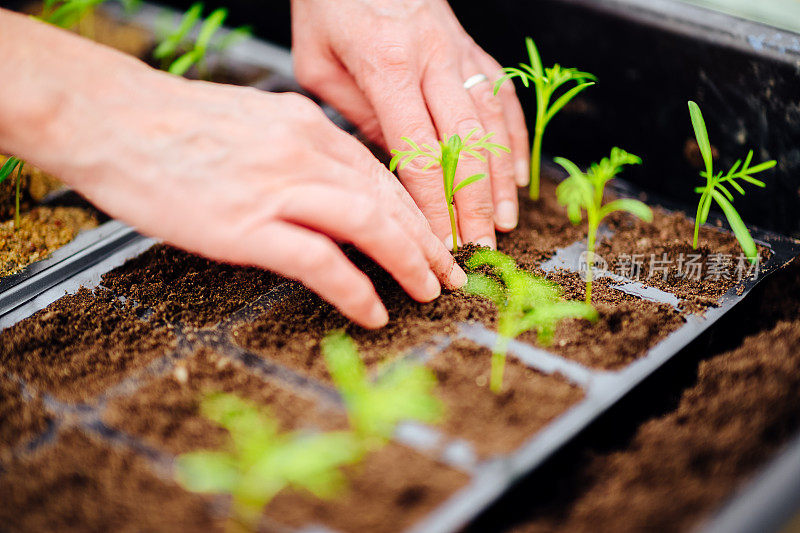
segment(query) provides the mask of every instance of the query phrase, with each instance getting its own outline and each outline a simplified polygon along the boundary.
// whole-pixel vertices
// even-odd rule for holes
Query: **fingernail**
[[[439,297],[441,293],[441,285],[435,275],[429,270],[425,284],[425,294],[427,295],[426,300],[429,301],[433,300]]]
[[[496,246],[495,239],[487,236],[476,240],[475,243],[482,246],[488,247],[495,250]]]
[[[518,186],[524,186],[528,185],[530,177],[530,170],[528,162],[525,160],[520,160],[516,162],[516,182]]]
[[[467,283],[467,278],[466,274],[463,270],[458,264],[454,264],[452,268],[448,278],[448,282],[449,286],[455,289],[463,287]]]
[[[377,302],[372,309],[370,314],[369,323],[370,327],[375,328],[380,328],[386,325],[389,319],[387,311],[381,303]]]
[[[517,226],[518,220],[518,212],[516,203],[510,200],[505,200],[498,204],[495,211],[495,222],[499,229],[506,230],[508,231],[513,229]]]

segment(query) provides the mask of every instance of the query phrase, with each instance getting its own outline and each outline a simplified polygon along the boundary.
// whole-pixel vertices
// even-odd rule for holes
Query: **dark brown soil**
[[[479,347],[471,342],[462,340],[454,343],[446,350],[436,355],[427,365],[433,370],[439,383],[437,393],[445,405],[445,415],[441,429],[448,435],[462,438],[471,442],[481,457],[512,452],[547,424],[582,399],[584,395],[581,389],[570,384],[559,376],[547,376],[527,367],[512,357],[507,358],[504,373],[504,391],[499,394],[492,393],[488,388],[491,353],[488,349]]]
[[[749,268],[749,264],[740,263],[741,247],[733,235],[708,227],[701,228],[697,251],[692,246],[694,223],[681,213],[671,213],[655,208],[653,223],[647,223],[632,217],[613,217],[608,219],[607,224],[615,233],[611,240],[600,243],[596,252],[607,261],[611,270],[675,294],[691,310],[697,311],[716,304],[721,296],[737,284]],[[698,275],[684,262],[699,254],[700,258],[694,259],[700,270]],[[769,258],[769,250],[760,246],[761,265]],[[637,266],[632,269],[620,263],[632,264],[635,253]]]
[[[293,430],[301,427],[326,430],[347,428],[347,419],[343,412],[314,403],[313,398],[303,396],[275,383],[265,381],[246,371],[238,362],[207,349],[202,349],[178,365],[172,373],[152,382],[130,397],[116,399],[111,402],[103,418],[110,425],[141,438],[153,446],[178,454],[201,448],[216,448],[224,445],[226,431],[213,424],[199,413],[199,404],[204,394],[215,392],[233,393],[245,399],[267,407],[270,413],[279,420],[284,430]]]
[[[44,409],[41,398],[37,397],[28,399],[23,398],[21,386],[17,383],[0,374],[0,464],[8,459],[3,455],[16,445],[28,441],[45,430],[50,420]]]
[[[37,207],[21,215],[19,229],[15,229],[13,217],[0,224],[0,277],[8,276],[22,270],[25,266],[49,256],[52,252],[70,242],[82,231],[96,227],[98,223],[96,215],[88,210],[75,207]]]
[[[83,287],[74,295],[64,296],[43,310],[0,333],[0,368],[17,375],[35,388],[68,402],[86,402],[133,371],[142,368],[154,359],[167,353],[174,345],[174,336],[167,328],[138,318],[139,308],[130,302],[121,303],[108,290],[98,289],[93,293]]]
[[[800,321],[780,323],[772,329],[747,339],[740,348],[717,356],[701,364],[697,384],[684,391],[678,408],[665,416],[651,420],[641,426],[630,444],[620,451],[590,457],[570,485],[575,488],[575,495],[538,511],[519,531],[686,531],[707,513],[717,508],[747,476],[764,463],[800,424],[800,348]]]
[[[270,272],[258,269],[239,267],[210,261],[166,245],[156,245],[144,253],[103,276],[102,283],[116,294],[135,300],[138,304],[154,310],[153,318],[175,324],[180,323],[197,327],[205,327],[213,325],[244,305],[286,280]]]
[[[0,478],[0,528],[8,532],[27,531],[222,531],[222,523],[209,513],[210,506],[203,497],[184,491],[172,481],[155,476],[150,470],[146,460],[128,451],[107,445],[73,430],[62,435],[56,444],[44,447],[31,456],[15,461]]]
[[[522,187],[519,192],[520,218],[517,229],[510,233],[498,233],[498,250],[514,257],[521,266],[529,270],[539,266],[541,262],[550,258],[555,253],[555,249],[565,247],[586,237],[586,224],[572,225],[568,218],[565,207],[557,203],[555,194],[556,184],[548,179],[542,179],[541,184],[540,199],[535,202],[530,199],[528,189]]]
[[[457,322],[486,319],[495,314],[494,305],[480,298],[457,292],[444,291],[443,295],[435,301],[423,304],[413,300],[386,274],[372,277],[377,289],[389,312],[390,320],[388,326],[376,331],[363,329],[349,321],[334,308],[309,291],[302,291],[281,301],[252,323],[243,325],[232,331],[235,342],[245,348],[284,365],[322,380],[331,381],[319,348],[319,341],[330,331],[341,328],[354,338],[360,349],[362,358],[367,366],[372,368],[397,356],[409,348],[416,346],[436,335],[453,334]]]
[[[593,282],[592,303],[601,317],[593,323],[583,319],[572,319],[561,322],[557,328],[552,345],[542,348],[591,367],[607,370],[617,370],[645,355],[647,351],[683,325],[685,321],[682,315],[671,306],[640,299],[609,287],[609,279],[600,279]],[[585,300],[585,283],[578,274],[559,270],[548,274],[548,278],[559,283],[564,290],[564,298],[571,300]],[[520,335],[520,340],[533,344],[539,344],[536,332],[530,331]]]
[[[390,444],[380,450],[368,456],[363,463],[352,469],[348,492],[333,500],[325,501],[298,493],[282,492],[266,508],[267,515],[282,523],[297,527],[313,523],[322,524],[344,532],[366,532],[375,533],[403,531],[430,512],[469,481],[466,475],[444,466],[401,445]]]

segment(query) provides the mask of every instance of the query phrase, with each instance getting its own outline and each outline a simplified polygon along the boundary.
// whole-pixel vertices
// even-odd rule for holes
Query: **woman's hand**
[[[502,76],[501,67],[464,32],[445,0],[292,0],[293,42],[296,75],[301,84],[336,107],[368,137],[388,149],[405,147],[400,137],[407,136],[419,143],[435,145],[437,138],[457,134],[464,136],[475,127],[479,133],[495,131],[494,141],[511,148],[512,153],[490,158],[488,165],[466,157],[459,165],[457,181],[478,173],[489,173],[491,180],[483,180],[461,190],[456,196],[459,233],[463,241],[495,246],[495,229],[509,231],[516,226],[518,218],[516,186],[528,183],[529,146],[523,114],[511,84],[504,84],[497,97],[492,95],[493,81]],[[426,171],[412,165],[400,173],[400,178],[426,217],[439,238],[446,241],[451,233],[439,168]],[[489,79],[465,90],[464,82],[478,73]]]
[[[10,105],[0,105],[0,147],[61,177],[111,215],[132,224],[141,231],[213,259],[263,267],[303,282],[355,321],[370,328],[385,325],[388,316],[368,278],[347,260],[334,241],[351,242],[383,266],[413,298],[425,302],[440,295],[440,280],[450,288],[464,285],[464,274],[396,178],[359,143],[330,122],[313,102],[297,94],[271,94],[249,89],[189,81],[154,71],[134,60],[49,27],[0,11],[0,29],[5,36],[0,51],[18,70],[3,77],[7,82],[0,95]]]

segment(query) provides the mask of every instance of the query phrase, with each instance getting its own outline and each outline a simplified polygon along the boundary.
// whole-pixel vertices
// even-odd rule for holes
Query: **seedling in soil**
[[[742,160],[737,160],[728,172],[714,173],[711,146],[702,112],[696,102],[688,101],[690,115],[698,145],[705,164],[705,170],[699,174],[707,180],[705,186],[695,188],[695,192],[701,194],[696,216],[693,241],[693,248],[697,250],[700,225],[706,223],[713,199],[720,206],[745,254],[751,262],[756,262],[758,253],[757,248],[745,224],[732,204],[734,198],[726,184],[744,196],[746,192],[736,180],[741,180],[763,188],[765,183],[751,176],[775,167],[777,162],[772,160],[750,167],[754,153],[751,149],[742,165]]]
[[[560,285],[519,269],[513,259],[498,251],[483,249],[473,254],[466,263],[470,270],[464,291],[493,301],[498,309],[498,337],[492,354],[490,388],[495,394],[502,391],[504,369],[509,341],[529,330],[536,330],[539,342],[546,346],[551,344],[559,321],[570,318],[583,318],[593,321],[599,317],[596,311],[589,303],[563,300]],[[486,267],[491,271],[491,277],[473,270]]]
[[[16,168],[17,172],[16,174],[15,195],[15,206],[14,225],[15,231],[19,229],[21,224],[20,215],[20,186],[24,162],[15,157],[9,157],[0,169],[0,183],[6,180],[13,173]]]
[[[547,125],[560,110],[575,97],[587,88],[595,84],[597,78],[592,74],[573,68],[565,68],[556,63],[553,67],[544,68],[536,46],[532,38],[528,37],[526,43],[530,64],[520,63],[520,68],[508,67],[503,69],[506,74],[495,83],[494,91],[495,96],[504,82],[510,79],[519,78],[526,88],[532,83],[535,90],[537,102],[537,113],[531,155],[531,165],[530,198],[538,201],[540,189],[541,153],[544,132]],[[551,100],[560,88],[570,82],[577,84],[564,92],[551,104]]]
[[[353,340],[341,330],[330,334],[322,341],[322,350],[331,376],[344,401],[352,428],[369,448],[384,444],[392,435],[399,422],[412,420],[429,423],[437,422],[442,416],[443,408],[440,402],[432,393],[437,383],[432,372],[417,362],[401,361],[392,364],[374,381],[370,379]]]
[[[233,30],[224,38],[215,40],[214,37],[222,26],[228,14],[227,8],[217,8],[204,21],[202,19],[203,3],[195,3],[185,13],[176,27],[162,32],[163,38],[153,53],[154,58],[162,62],[162,68],[173,74],[183,76],[192,66],[197,65],[198,73],[202,79],[208,79],[207,58],[209,51],[221,52],[238,41],[250,35],[251,31],[249,27],[241,27]],[[202,20],[196,39],[192,39],[191,34]]]
[[[497,156],[501,151],[510,152],[509,148],[489,141],[495,133],[488,133],[483,137],[474,141],[470,140],[477,130],[472,130],[463,141],[459,135],[454,135],[444,141],[440,140],[438,150],[426,144],[421,147],[415,142],[407,137],[401,138],[412,148],[408,150],[392,150],[393,157],[390,162],[390,169],[393,173],[398,168],[402,169],[416,159],[420,158],[429,160],[422,169],[426,170],[437,164],[441,166],[446,200],[450,219],[453,242],[453,252],[457,252],[457,229],[453,206],[455,193],[459,190],[484,178],[486,174],[478,174],[468,177],[455,185],[455,179],[458,162],[461,154],[466,154],[486,163],[486,157],[478,151],[485,150]]]
[[[233,501],[233,520],[252,530],[256,529],[262,510],[284,488],[304,489],[321,498],[332,498],[345,486],[345,478],[340,468],[345,465],[356,463],[363,457],[364,450],[357,438],[350,432],[334,432],[314,434],[299,432],[280,432],[277,422],[268,412],[234,395],[218,393],[204,398],[200,407],[203,415],[228,430],[231,439],[227,451],[200,451],[183,454],[177,458],[177,479],[184,487],[194,492],[231,494]]]
[[[554,161],[563,167],[570,175],[556,188],[558,202],[567,207],[569,219],[574,224],[579,224],[582,219],[582,210],[586,211],[588,219],[586,289],[586,302],[591,303],[594,256],[598,228],[602,220],[614,212],[621,211],[630,213],[647,222],[651,222],[653,218],[652,210],[645,204],[635,199],[619,199],[603,204],[605,185],[619,173],[624,165],[641,164],[640,158],[621,149],[614,147],[609,158],[603,158],[600,163],[594,163],[585,174],[572,162],[564,158],[555,158]]]

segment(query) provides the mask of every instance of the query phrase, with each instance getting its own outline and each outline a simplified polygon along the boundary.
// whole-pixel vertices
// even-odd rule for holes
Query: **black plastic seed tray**
[[[800,243],[756,229],[754,235],[758,242],[771,248],[773,256],[763,265],[758,279],[748,280],[740,290],[733,289],[721,299],[718,307],[708,309],[703,316],[689,315],[685,324],[647,352],[645,356],[619,371],[598,371],[519,341],[511,341],[509,353],[526,365],[544,374],[559,374],[585,391],[585,398],[537,433],[513,453],[481,461],[468,442],[450,437],[435,428],[411,424],[401,425],[395,437],[398,441],[468,474],[472,481],[439,508],[413,527],[412,531],[437,532],[454,531],[466,524],[506,491],[520,477],[528,474],[567,444],[646,379],[652,376],[746,297],[748,292],[771,273],[800,253]],[[177,350],[103,393],[102,397],[91,405],[67,405],[46,397],[47,406],[56,414],[56,421],[46,434],[25,445],[26,449],[48,442],[58,429],[60,420],[77,416],[83,429],[111,442],[125,445],[150,459],[156,472],[168,474],[173,457],[150,447],[131,436],[105,426],[98,415],[108,398],[132,394],[149,379],[172,371],[176,363],[200,346],[209,346],[240,361],[255,374],[269,380],[275,380],[311,394],[320,402],[339,404],[338,393],[327,385],[242,349],[230,340],[230,329],[236,324],[254,319],[280,297],[298,289],[288,282],[276,288],[238,311],[212,329],[190,337],[181,337]],[[102,274],[149,248],[155,241],[138,237],[119,247],[111,255],[43,292],[29,295],[27,304],[0,316],[0,327],[7,327],[44,307],[67,292],[75,292],[80,285],[91,287],[98,285]],[[454,337],[435,336],[409,352],[406,356],[426,361],[458,338],[468,339],[486,348],[494,345],[496,335],[479,324],[463,323]],[[677,306],[677,299],[667,292],[655,290],[638,282],[618,279],[618,290]],[[542,265],[543,269],[574,268],[582,242],[557,251],[554,257]]]
[[[609,409],[625,400],[634,389],[659,372],[735,307],[743,302],[753,288],[800,253],[800,242],[764,231],[753,230],[756,241],[772,250],[772,255],[761,267],[757,278],[749,280],[721,297],[718,307],[707,309],[703,316],[689,315],[685,324],[649,350],[645,355],[619,371],[598,371],[537,347],[518,341],[509,343],[509,354],[527,366],[544,374],[558,374],[584,391],[585,398],[536,433],[513,453],[481,461],[469,442],[448,436],[437,428],[414,424],[404,424],[396,431],[395,440],[467,474],[471,481],[409,530],[416,532],[453,532],[467,524],[497,499],[521,477],[529,474],[592,425],[598,423]],[[64,404],[46,396],[45,403],[55,415],[55,420],[46,433],[22,445],[18,451],[24,453],[51,440],[66,420],[108,442],[127,447],[149,459],[155,473],[167,477],[171,476],[173,457],[103,423],[99,414],[108,399],[133,394],[152,378],[174,371],[177,363],[201,346],[209,346],[241,362],[252,374],[265,380],[286,383],[321,402],[342,408],[338,394],[329,386],[241,348],[230,340],[230,331],[234,324],[252,320],[281,297],[298,289],[292,282],[274,288],[212,328],[190,335],[179,334],[178,349],[104,392],[97,402],[85,405]],[[17,284],[18,303],[0,309],[0,328],[8,327],[42,309],[67,292],[74,293],[80,286],[97,287],[103,274],[149,248],[155,242],[120,227],[120,234],[108,235],[103,253],[78,253],[49,267],[52,282],[36,284],[37,275],[30,277],[27,284]],[[456,339],[466,339],[485,347],[494,347],[496,334],[479,324],[463,323],[454,336],[434,336],[408,352],[405,357],[426,360],[445,349]],[[617,278],[614,284],[619,291],[678,307],[678,299],[670,293],[645,286],[641,282]],[[542,265],[545,270],[560,268],[575,270],[582,242],[558,250],[553,258]],[[235,57],[245,61],[258,55],[264,44],[251,40],[235,47]],[[147,27],[147,20],[154,23],[155,8],[147,8],[136,22]],[[282,66],[290,65],[287,52],[283,52]],[[273,528],[285,529],[276,524],[267,524]],[[636,191],[622,187],[630,195]]]

